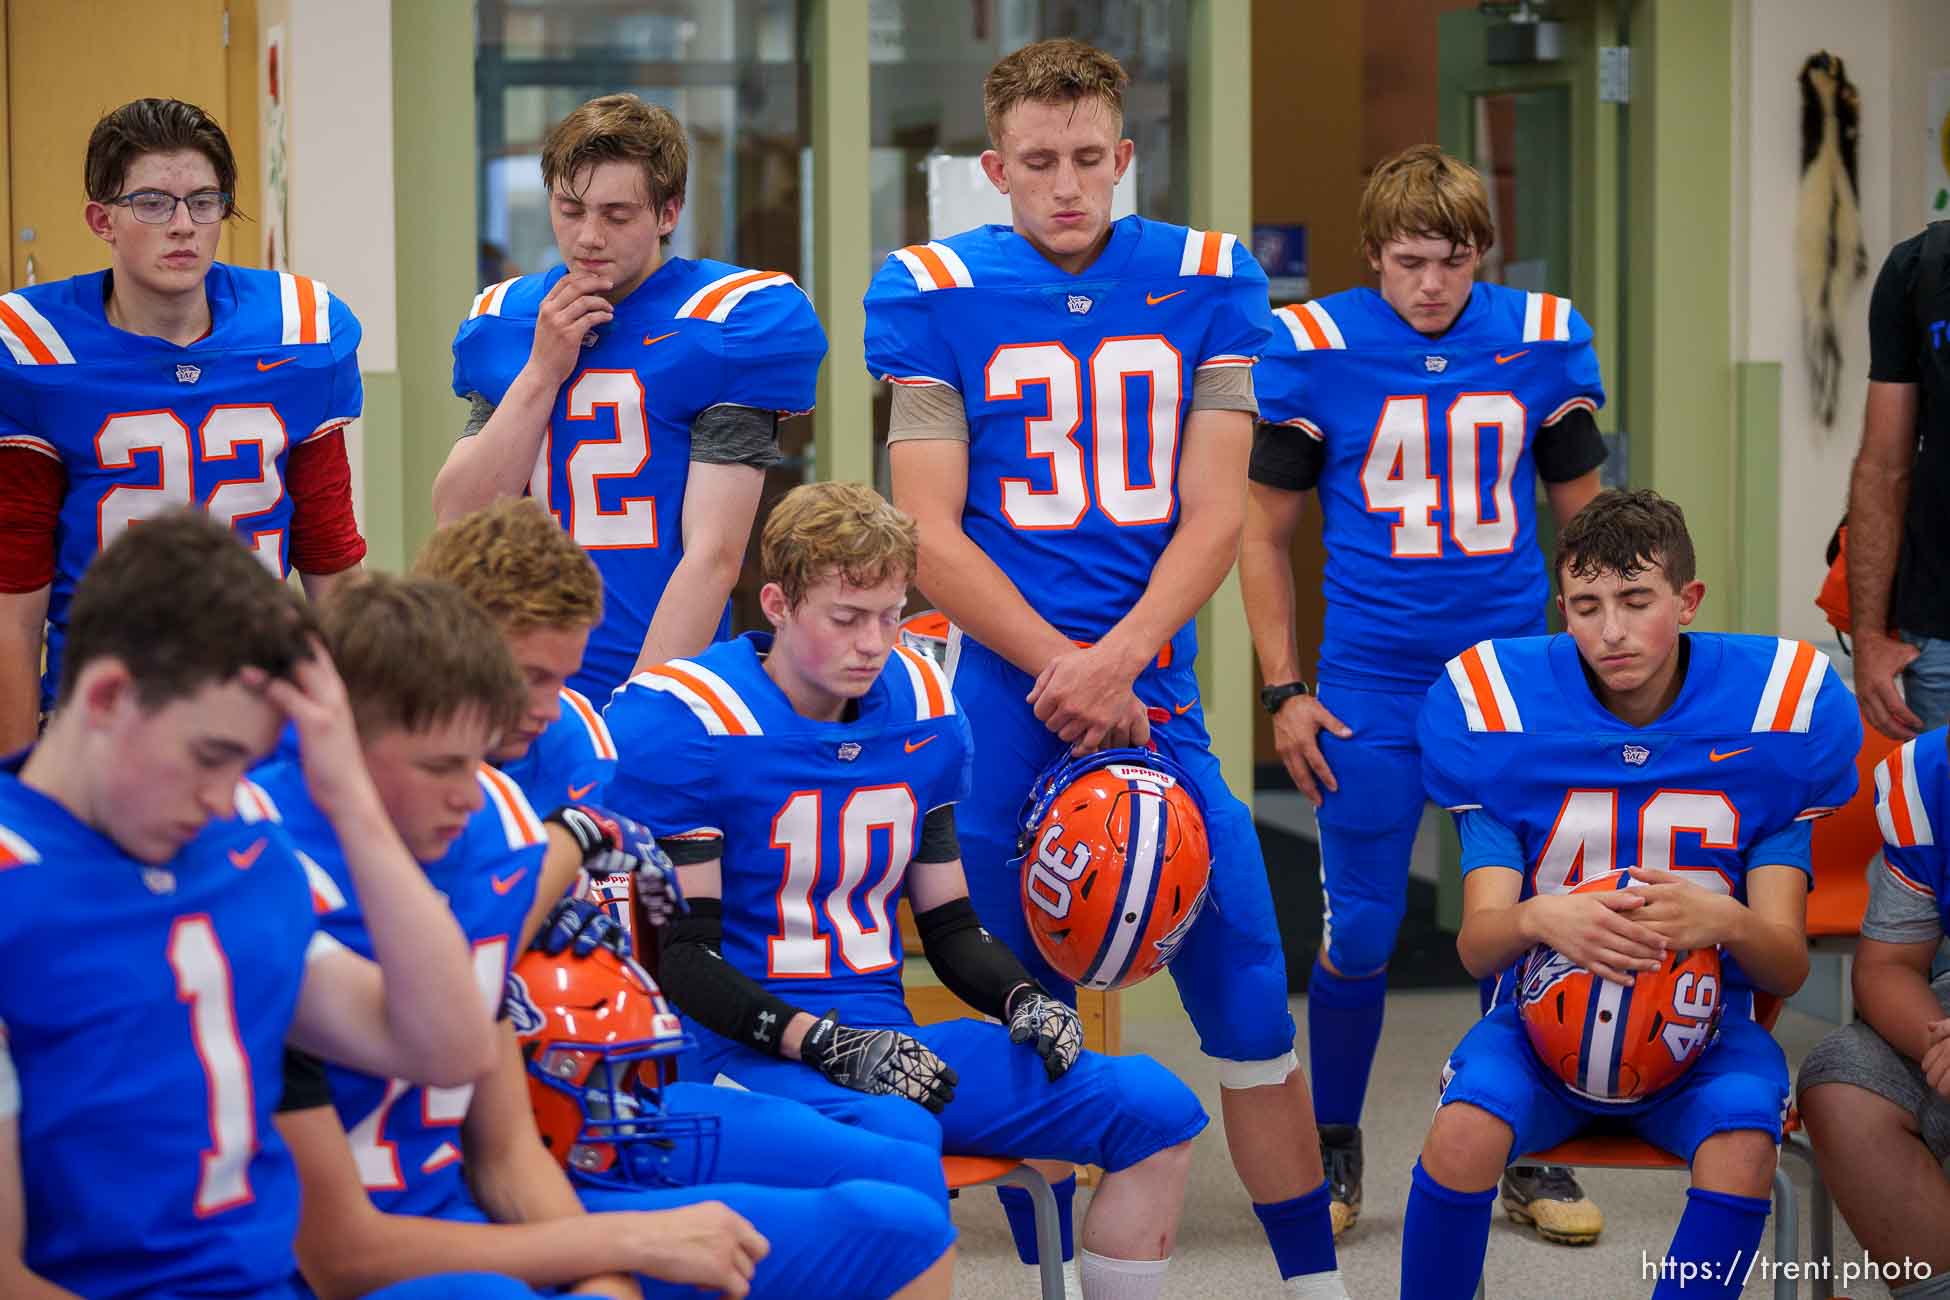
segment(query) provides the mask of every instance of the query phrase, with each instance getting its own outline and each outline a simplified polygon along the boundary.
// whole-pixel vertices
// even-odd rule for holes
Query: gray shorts
[[[1801,1065],[1796,1084],[1798,1093],[1820,1084],[1841,1083],[1859,1087],[1881,1096],[1916,1116],[1925,1145],[1938,1161],[1950,1160],[1950,1101],[1929,1086],[1918,1064],[1899,1053],[1865,1023],[1859,1021],[1831,1032],[1810,1052]],[[1936,978],[1932,987],[1946,1015],[1950,1015],[1950,972]]]

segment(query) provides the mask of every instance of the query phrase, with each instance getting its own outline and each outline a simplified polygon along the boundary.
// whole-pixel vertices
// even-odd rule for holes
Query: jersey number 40
[[[1450,404],[1446,419],[1448,486],[1447,532],[1456,547],[1471,557],[1510,552],[1518,529],[1511,482],[1524,447],[1527,411],[1512,393],[1463,393]],[[1431,470],[1431,430],[1426,396],[1397,396],[1386,399],[1359,476],[1369,512],[1393,512],[1400,518],[1390,531],[1394,558],[1434,558],[1443,554],[1443,531],[1433,516],[1443,505],[1443,485]],[[1485,430],[1493,434],[1496,451],[1495,475],[1490,494],[1494,513],[1485,518],[1482,486],[1481,439]]]

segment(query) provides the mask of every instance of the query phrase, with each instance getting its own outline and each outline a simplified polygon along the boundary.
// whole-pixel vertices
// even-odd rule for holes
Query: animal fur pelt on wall
[[[1860,96],[1846,76],[1841,57],[1823,50],[1807,59],[1798,77],[1802,95],[1802,143],[1795,258],[1803,313],[1803,338],[1809,366],[1814,410],[1824,428],[1832,428],[1836,417],[1842,360],[1838,317],[1843,306],[1867,272],[1867,254],[1861,238],[1857,151],[1859,135]]]

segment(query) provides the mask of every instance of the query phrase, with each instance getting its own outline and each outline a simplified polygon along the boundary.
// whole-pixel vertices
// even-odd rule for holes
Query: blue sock
[[[1307,990],[1310,1061],[1309,1079],[1318,1123],[1358,1125],[1383,1022],[1387,985],[1386,971],[1352,979],[1329,971],[1316,956]]]
[[[1032,1201],[1028,1192],[1021,1187],[997,1186],[996,1191],[1007,1217],[1020,1261],[1028,1266],[1039,1263]],[[1062,1256],[1067,1261],[1074,1258],[1073,1212],[1077,1181],[1073,1172],[1069,1177],[1051,1185],[1058,1207]]]
[[[1444,1186],[1427,1173],[1418,1159],[1412,1173],[1412,1185],[1404,1220],[1401,1265],[1401,1300],[1472,1300],[1481,1277],[1496,1193],[1495,1187],[1479,1193],[1462,1193]]]
[[[1331,1191],[1324,1181],[1309,1193],[1277,1203],[1254,1203],[1252,1207],[1263,1227],[1283,1279],[1337,1270],[1337,1259],[1329,1207]]]
[[[1652,1300],[1712,1300],[1739,1296],[1753,1263],[1772,1203],[1768,1200],[1689,1187],[1686,1207],[1662,1265]]]

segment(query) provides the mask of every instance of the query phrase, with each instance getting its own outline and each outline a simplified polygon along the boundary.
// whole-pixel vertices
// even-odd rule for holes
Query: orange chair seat
[[[943,1173],[947,1186],[951,1191],[987,1183],[1015,1168],[1022,1161],[1010,1158],[957,1155],[947,1155],[942,1158]]]
[[[1585,1167],[1651,1169],[1687,1169],[1688,1162],[1629,1133],[1615,1132],[1599,1132],[1582,1135],[1545,1150],[1527,1155],[1519,1163]],[[1790,1106],[1784,1125],[1784,1138],[1801,1128],[1798,1112]]]
[[[1857,755],[1858,788],[1855,796],[1837,812],[1814,823],[1812,851],[1816,881],[1808,899],[1807,931],[1810,938],[1855,938],[1866,910],[1869,888],[1865,866],[1881,849],[1883,840],[1874,809],[1875,768],[1898,744],[1863,722],[1863,741]]]

